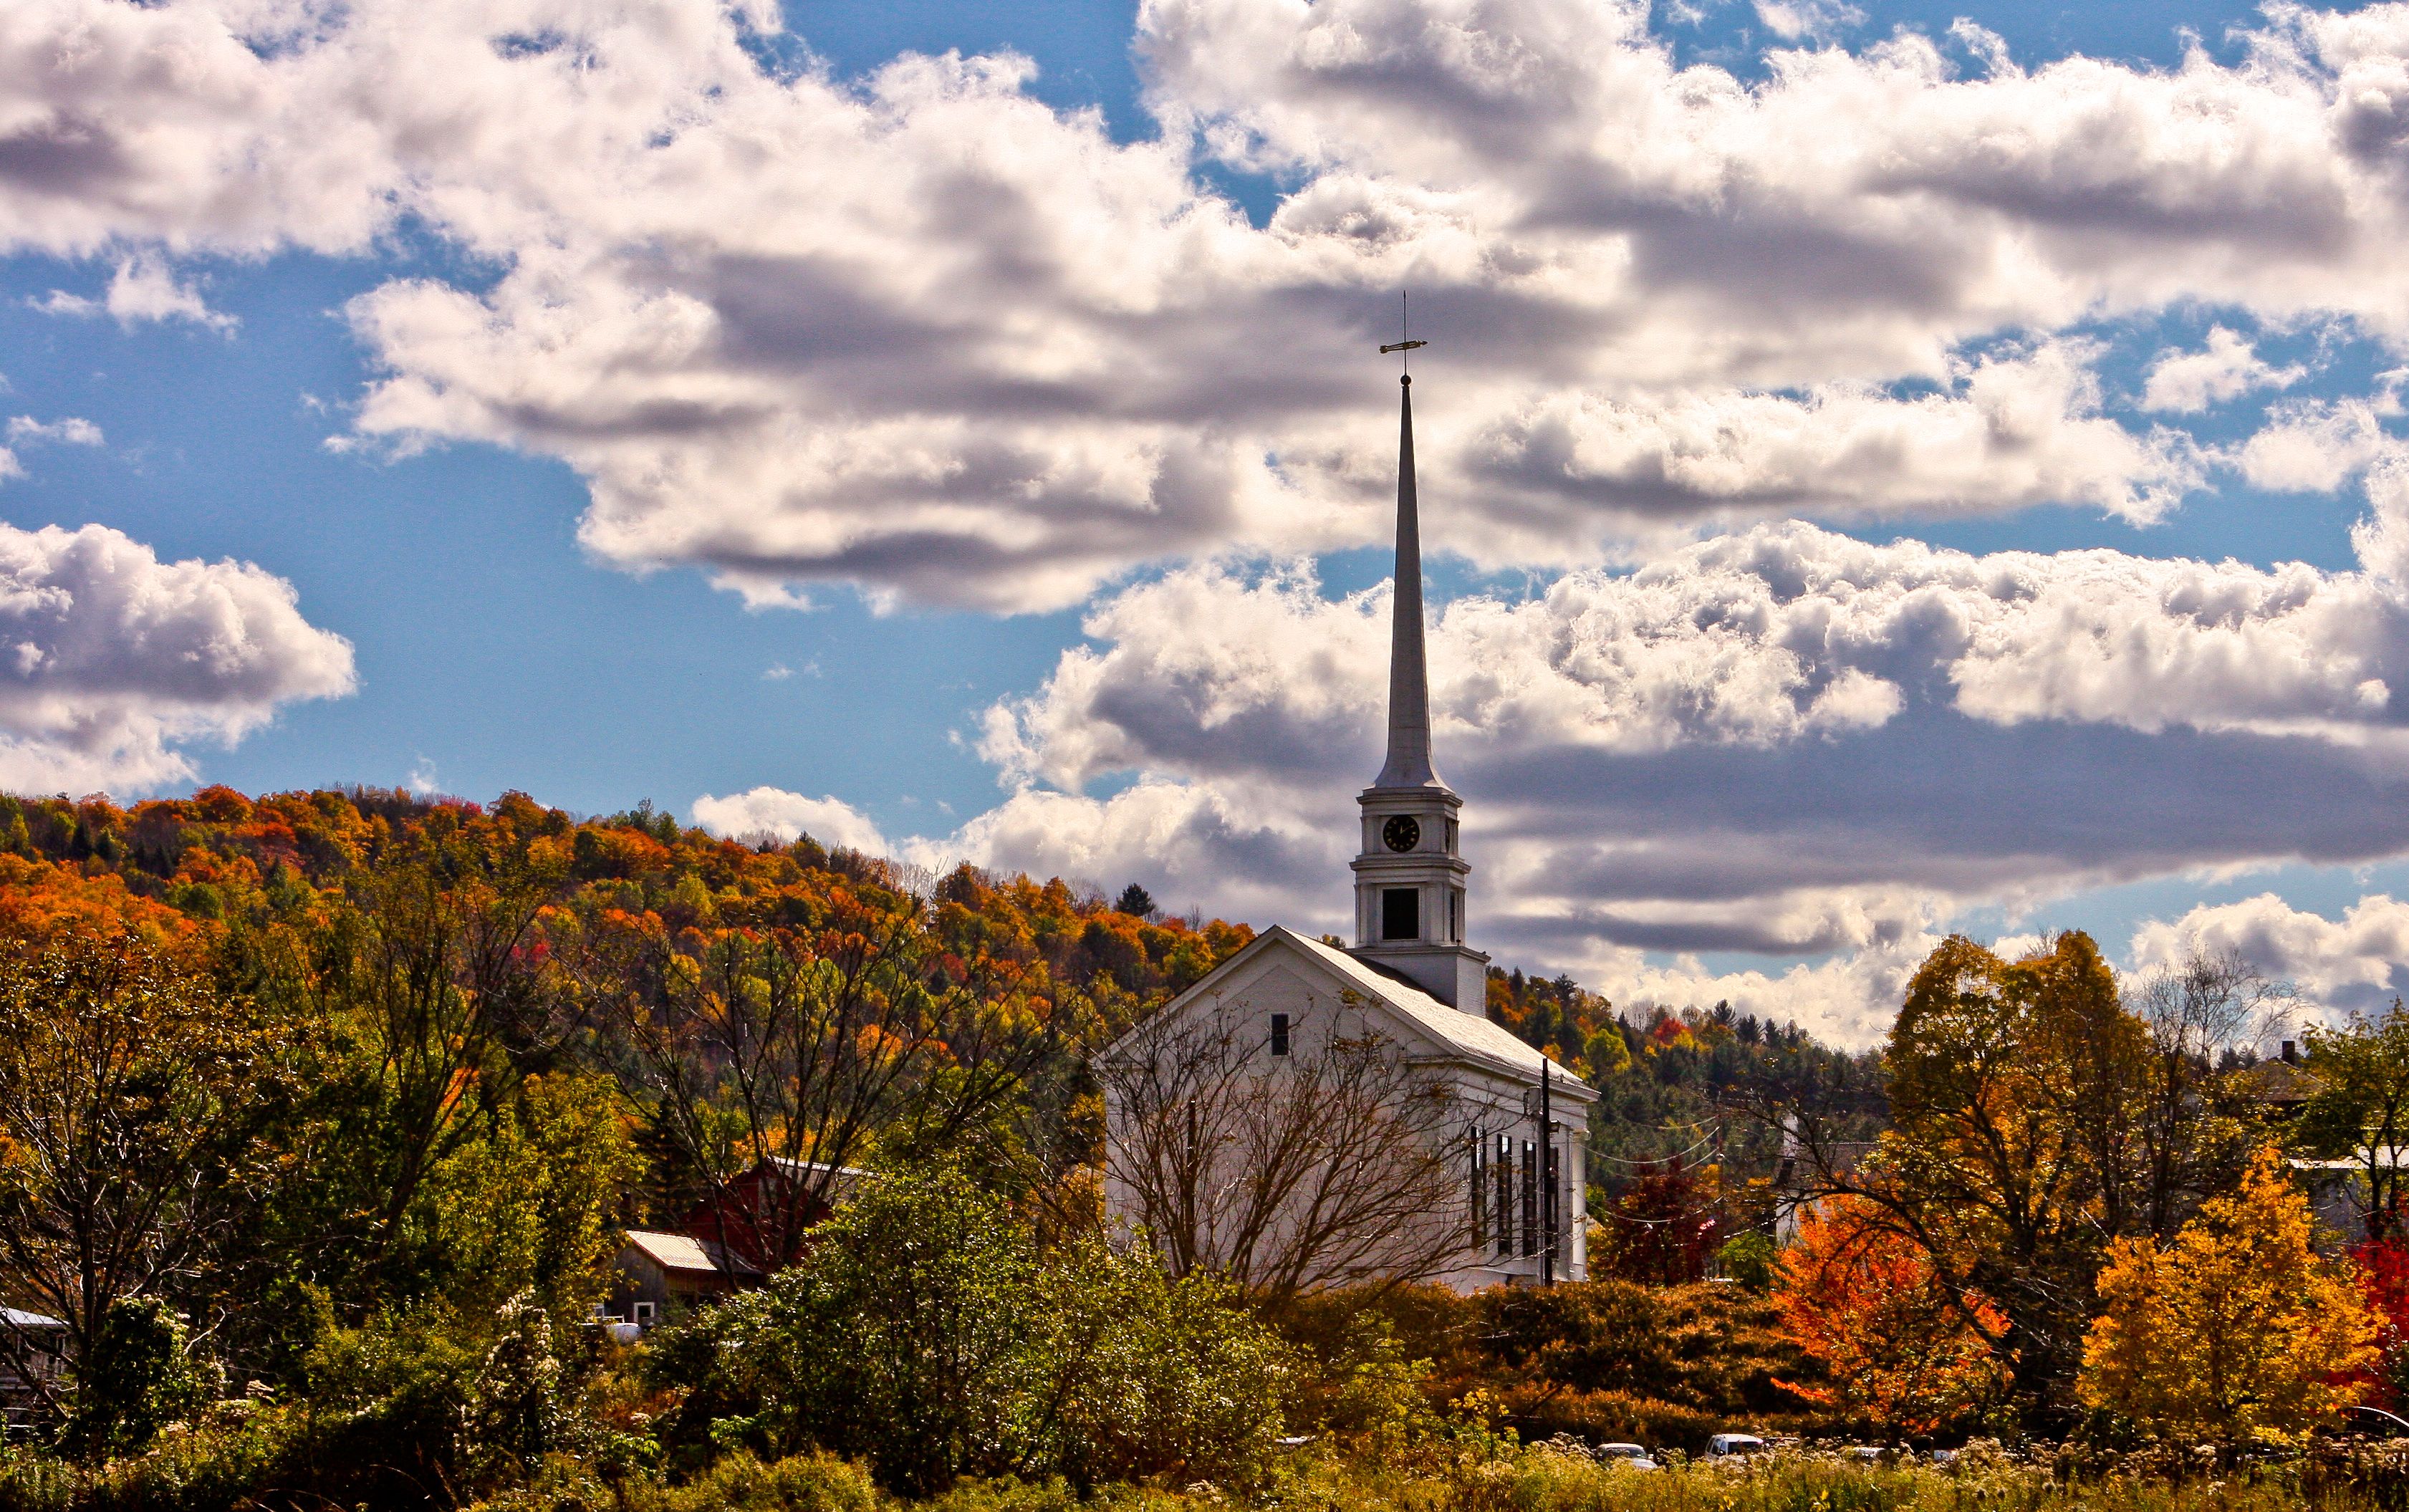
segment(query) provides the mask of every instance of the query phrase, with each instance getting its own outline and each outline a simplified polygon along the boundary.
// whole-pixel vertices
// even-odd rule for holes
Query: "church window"
[[[1461,889],[1449,889],[1449,929],[1448,939],[1451,942],[1460,942],[1463,938],[1462,914],[1463,905],[1463,893]]]
[[[1512,1140],[1502,1134],[1498,1136],[1494,1172],[1495,1221],[1493,1226],[1496,1241],[1496,1253],[1499,1258],[1510,1257],[1513,1252],[1513,1188]]]
[[[1382,892],[1382,937],[1386,940],[1411,940],[1420,938],[1419,901],[1418,890],[1411,888],[1388,888]]]
[[[1531,1141],[1522,1143],[1521,1191],[1522,1241],[1522,1252],[1525,1257],[1536,1255],[1538,1247],[1538,1171],[1535,1148]]]
[[[1277,1013],[1270,1015],[1271,1027],[1270,1050],[1274,1057],[1285,1057],[1290,1055],[1290,1015]]]
[[[1486,1134],[1476,1127],[1470,1132],[1469,1156],[1471,1241],[1476,1250],[1485,1243],[1487,1199],[1485,1159],[1486,1151]]]

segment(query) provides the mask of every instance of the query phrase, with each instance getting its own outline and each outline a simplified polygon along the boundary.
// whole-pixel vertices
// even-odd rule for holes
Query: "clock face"
[[[1421,834],[1418,821],[1410,815],[1393,815],[1386,821],[1381,831],[1383,842],[1392,852],[1406,852],[1413,850],[1419,842]]]

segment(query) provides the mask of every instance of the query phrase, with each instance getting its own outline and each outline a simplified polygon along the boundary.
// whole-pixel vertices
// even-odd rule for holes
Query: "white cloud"
[[[9,442],[47,442],[97,447],[104,443],[101,428],[86,419],[66,416],[52,422],[37,422],[30,416],[16,416],[7,421],[5,433]]]
[[[27,301],[34,309],[55,315],[86,317],[107,312],[126,329],[144,322],[185,321],[228,334],[239,325],[238,318],[211,310],[195,285],[178,281],[166,264],[154,254],[120,259],[103,297],[95,300],[53,289],[44,297]]]
[[[1780,1022],[1796,1022],[1828,1043],[1857,1048],[1874,1044],[1886,1034],[1910,978],[1940,937],[1920,934],[1770,972],[1753,970],[1714,972],[1691,957],[1667,965],[1651,965],[1635,951],[1615,952],[1590,964],[1583,984],[1621,1005],[1653,1003],[1676,1009],[1727,1001],[1734,1010]]]
[[[1969,554],[1906,541],[1879,546],[1801,525],[1759,526],[1676,550],[1632,572],[1574,571],[1532,598],[1461,598],[1435,617],[1430,643],[1438,766],[1465,796],[1474,937],[1507,959],[1571,968],[1623,996],[1767,1006],[1796,999],[1802,1020],[1857,1037],[1896,1007],[1896,987],[1953,915],[1974,903],[2022,907],[2083,887],[2204,867],[2364,862],[2409,853],[2409,469],[2377,468],[2357,571],[2143,558],[2105,551]],[[945,843],[980,863],[1146,885],[1247,916],[1342,928],[1353,787],[1376,767],[1384,688],[1386,590],[1326,599],[1305,568],[1242,571],[1208,564],[1125,589],[1096,607],[1042,689],[989,710],[979,745],[1015,791]],[[1820,958],[1775,975],[1699,968],[1691,952]]]
[[[1784,41],[1829,40],[1849,28],[1863,24],[1867,17],[1860,8],[1838,0],[1755,0],[1754,10],[1761,23]]]
[[[71,294],[62,290],[52,289],[47,295],[36,298],[29,297],[26,302],[29,307],[42,312],[57,315],[80,317],[97,314],[102,309],[100,302]]]
[[[826,845],[847,847],[876,855],[887,855],[893,849],[873,821],[846,803],[832,797],[815,799],[762,785],[746,791],[723,797],[707,795],[696,799],[689,812],[694,823],[719,836],[742,839],[768,833],[788,842],[805,833]]]
[[[2351,1012],[2380,1013],[2409,988],[2409,904],[2382,894],[2367,896],[2346,908],[2339,921],[2293,907],[2271,892],[2234,903],[2198,906],[2173,921],[2152,921],[2134,934],[2130,953],[2135,965],[2143,970],[2172,965],[2190,951],[2234,952],[2272,978],[2296,985],[2305,1005],[2335,1014]]]
[[[2202,481],[2203,463],[2187,437],[2166,431],[2141,438],[2101,415],[2085,350],[2052,343],[2033,353],[1953,365],[1949,387],[1939,393],[1901,399],[1856,384],[1824,385],[1801,398],[1739,390],[1663,396],[1637,405],[1588,393],[1550,397],[1499,422],[1467,449],[1466,471],[1478,485],[1680,519],[1809,512],[1826,518],[1992,511],[2049,501],[2085,503],[2142,524],[2157,519]]]
[[[0,228],[19,248],[120,256],[124,310],[210,318],[159,256],[368,248],[402,216],[447,239],[496,281],[395,281],[350,309],[382,374],[356,412],[359,434],[396,445],[475,439],[568,459],[591,485],[586,545],[624,566],[692,565],[765,605],[832,580],[873,596],[1023,609],[1069,603],[1132,568],[1224,548],[1298,552],[1379,539],[1387,389],[1366,367],[1395,288],[1410,283],[1435,339],[1422,439],[1433,540],[1489,564],[1593,565],[1666,530],[1791,514],[1924,516],[2062,502],[2149,520],[2200,482],[2201,457],[2180,435],[2128,429],[2100,411],[2072,325],[2184,306],[2275,323],[2344,316],[2385,342],[2409,343],[2409,291],[2392,253],[2409,229],[2390,118],[2409,46],[2409,7],[2274,12],[2243,63],[2153,71],[2077,58],[2022,71],[1973,35],[1979,79],[1922,38],[1771,54],[1764,82],[1676,63],[1636,3],[1553,0],[1147,0],[1137,42],[1161,138],[1116,143],[1092,114],[1054,112],[1030,96],[1022,60],[902,58],[860,85],[763,73],[743,43],[772,13],[689,0],[368,0],[336,9],[30,0],[0,15]],[[1260,230],[1199,185],[1192,151],[1284,173],[1296,187]],[[2240,369],[2216,369],[2165,368],[2159,399],[2207,398]]]
[[[2249,341],[2235,331],[2221,325],[2211,328],[2202,350],[2195,352],[2166,351],[2154,362],[2146,377],[2142,400],[2144,409],[2164,411],[2196,412],[2262,388],[2287,388],[2307,376],[2306,367],[2295,364],[2277,368],[2261,360]]]
[[[160,562],[149,548],[101,526],[26,531],[0,525],[0,786],[18,791],[143,791],[193,778],[195,770],[178,745],[201,738],[230,743],[268,720],[286,701],[347,695],[355,684],[351,646],[340,637],[310,625],[298,612],[292,585],[249,563]]]
[[[235,317],[211,310],[195,285],[178,281],[166,265],[153,257],[137,257],[119,262],[104,299],[105,310],[124,327],[141,323],[181,320],[222,332],[230,332],[240,324]]]
[[[2330,492],[2401,447],[2384,429],[2380,419],[2389,406],[2371,399],[2347,398],[2331,400],[2309,399],[2284,401],[2272,407],[2269,423],[2246,440],[2238,457],[2240,471],[2248,482],[2264,488],[2293,492]]]

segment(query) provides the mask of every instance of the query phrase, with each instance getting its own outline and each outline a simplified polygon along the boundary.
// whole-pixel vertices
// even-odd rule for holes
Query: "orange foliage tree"
[[[1944,1282],[1925,1251],[1883,1223],[1873,1207],[1858,1199],[1840,1197],[1825,1202],[1805,1217],[1797,1242],[1781,1257],[1776,1301],[1782,1335],[1827,1367],[1829,1388],[1788,1387],[1808,1400],[1856,1409],[1911,1434],[1931,1433],[1959,1422],[1995,1398],[2008,1378],[1997,1344],[2009,1327],[2002,1312],[1982,1293]]]

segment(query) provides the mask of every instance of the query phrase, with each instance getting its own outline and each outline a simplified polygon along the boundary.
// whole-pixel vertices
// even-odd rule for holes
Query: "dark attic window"
[[[1290,1053],[1290,1015],[1276,1013],[1271,1015],[1271,1054],[1276,1057],[1287,1057]]]
[[[1392,888],[1382,891],[1382,937],[1386,940],[1411,940],[1419,938],[1418,890],[1409,888]]]

